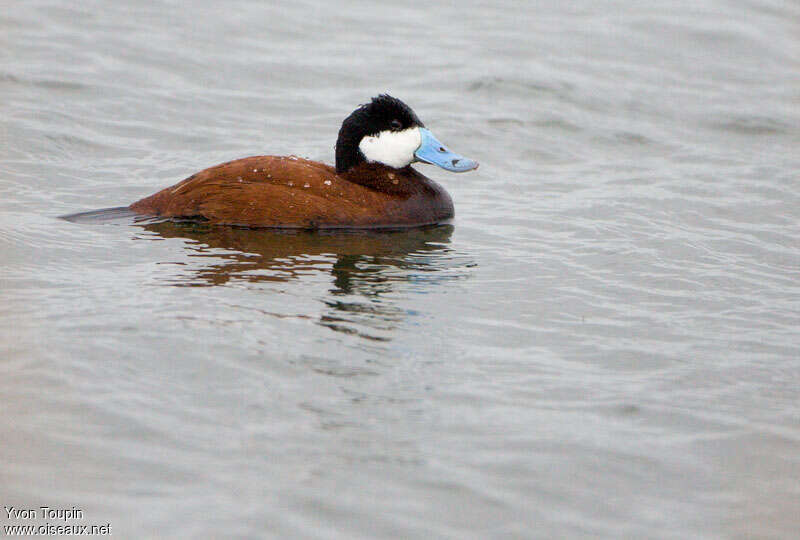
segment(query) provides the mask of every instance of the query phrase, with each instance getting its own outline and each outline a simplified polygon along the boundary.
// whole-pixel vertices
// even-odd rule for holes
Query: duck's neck
[[[335,147],[335,153],[336,161],[335,166],[338,174],[342,174],[362,164],[366,163],[366,159],[359,149],[359,140],[347,131],[343,123]]]
[[[427,184],[428,179],[410,166],[401,169],[397,169],[378,163],[372,163],[364,162],[339,175],[348,181],[379,191],[396,195],[406,194],[410,195],[417,192],[422,186]]]

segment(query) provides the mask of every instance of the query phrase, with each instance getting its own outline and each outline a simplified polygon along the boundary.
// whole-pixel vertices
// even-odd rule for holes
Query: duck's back
[[[213,223],[259,227],[291,227],[314,228],[337,227],[381,227],[425,225],[445,221],[453,216],[452,202],[446,192],[438,185],[410,168],[399,171],[380,166],[370,166],[341,176],[330,166],[294,156],[254,156],[225,163],[206,169],[172,186],[132,204],[130,208],[137,213],[168,217],[203,218]]]

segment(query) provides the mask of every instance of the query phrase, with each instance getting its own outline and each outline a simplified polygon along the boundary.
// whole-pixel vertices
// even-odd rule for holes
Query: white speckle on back
[[[331,186],[331,182],[330,180],[326,180],[325,179],[324,184],[329,186],[330,184]]]
[[[305,188],[309,188],[310,186],[310,184],[308,183],[306,183],[302,186]]]

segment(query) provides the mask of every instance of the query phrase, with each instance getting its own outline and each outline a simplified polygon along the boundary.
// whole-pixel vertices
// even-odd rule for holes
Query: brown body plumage
[[[410,167],[396,169],[377,163],[362,163],[339,175],[332,166],[293,156],[254,156],[225,163],[203,170],[176,184],[130,205],[130,209],[140,214],[179,218],[202,218],[212,223],[253,227],[316,228],[333,228],[352,227],[363,228],[420,226],[446,222],[453,217],[453,203],[442,187]]]

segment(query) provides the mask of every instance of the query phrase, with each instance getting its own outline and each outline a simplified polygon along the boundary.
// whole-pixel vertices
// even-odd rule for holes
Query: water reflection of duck
[[[253,282],[266,281],[289,281],[331,265],[330,269],[338,289],[344,292],[353,292],[352,279],[378,282],[391,279],[389,274],[394,270],[431,271],[445,263],[425,256],[445,255],[452,251],[447,246],[454,227],[448,225],[395,231],[329,231],[312,233],[308,231],[260,230],[229,227],[219,227],[204,223],[164,221],[137,225],[162,238],[183,238],[195,241],[191,249],[204,256],[212,255],[221,262],[198,270],[190,281],[198,285],[221,285],[233,279]]]
[[[370,339],[388,339],[387,332],[407,316],[406,310],[385,298],[403,284],[416,283],[428,288],[438,281],[463,277],[464,273],[451,271],[470,266],[448,246],[453,227],[449,225],[392,231],[300,231],[262,230],[215,226],[205,223],[164,221],[136,224],[159,238],[182,238],[192,241],[187,247],[195,255],[208,258],[211,264],[195,267],[174,284],[188,286],[215,286],[237,281],[256,283],[301,281],[319,273],[329,273],[332,278],[331,288],[322,300],[326,307],[316,323],[340,332],[357,334]]]

